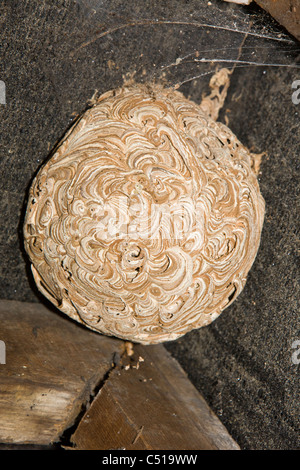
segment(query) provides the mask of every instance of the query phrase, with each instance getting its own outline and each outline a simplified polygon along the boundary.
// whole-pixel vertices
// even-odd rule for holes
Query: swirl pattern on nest
[[[193,329],[209,324],[234,300],[244,287],[247,274],[257,254],[264,215],[264,203],[252,165],[252,156],[227,127],[208,116],[200,106],[186,99],[181,93],[158,86],[132,85],[105,93],[71,128],[52,156],[38,173],[31,186],[24,226],[25,246],[32,263],[32,270],[37,286],[49,300],[69,316],[98,332],[145,344],[173,340]]]

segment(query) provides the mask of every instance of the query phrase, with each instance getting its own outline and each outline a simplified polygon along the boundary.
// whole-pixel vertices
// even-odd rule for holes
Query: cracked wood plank
[[[99,385],[111,367],[114,355],[122,352],[124,346],[122,341],[102,336],[83,328],[66,318],[50,310],[41,304],[0,300],[0,339],[6,343],[6,364],[0,364],[0,414],[1,418],[0,433],[0,443],[5,444],[22,444],[49,445],[58,441],[66,429],[74,424],[78,415],[88,404]]]
[[[212,412],[202,397],[188,379],[186,374],[173,357],[168,353],[163,345],[148,346],[134,345],[132,350],[127,355],[123,354],[120,362],[111,372],[94,400],[77,427],[70,440],[73,449],[82,450],[104,450],[108,449],[137,450],[211,450],[221,449],[238,450],[238,446],[228,433],[226,429]]]
[[[51,448],[55,443],[58,447],[82,449],[238,449],[237,445],[191,383],[177,362],[166,350],[163,345],[147,346],[136,345],[95,333],[87,329],[41,304],[0,300],[0,336],[6,347],[6,361],[0,365],[0,414],[1,418],[0,435],[0,448]]]

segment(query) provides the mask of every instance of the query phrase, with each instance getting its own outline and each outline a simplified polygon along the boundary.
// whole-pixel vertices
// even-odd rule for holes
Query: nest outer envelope
[[[34,279],[40,291],[62,311],[72,318],[101,333],[145,344],[174,340],[192,330],[209,324],[235,300],[245,285],[247,274],[253,264],[259,245],[264,216],[264,202],[257,182],[253,155],[239,141],[227,126],[216,121],[221,95],[215,92],[198,106],[178,92],[158,85],[133,84],[105,93],[70,129],[52,156],[38,173],[31,186],[24,226],[25,247],[31,261]],[[218,74],[214,79],[216,85],[221,86]]]

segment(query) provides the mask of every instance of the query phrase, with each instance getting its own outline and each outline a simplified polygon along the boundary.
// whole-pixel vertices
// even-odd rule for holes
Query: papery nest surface
[[[25,247],[31,261],[34,279],[41,292],[62,311],[72,318],[101,333],[145,344],[174,340],[191,330],[210,324],[241,292],[258,250],[264,215],[264,201],[261,195],[251,153],[224,124],[216,121],[221,95],[214,93],[199,105],[185,98],[180,92],[157,85],[133,84],[105,93],[75,123],[65,136],[52,156],[39,171],[31,186],[24,226]]]

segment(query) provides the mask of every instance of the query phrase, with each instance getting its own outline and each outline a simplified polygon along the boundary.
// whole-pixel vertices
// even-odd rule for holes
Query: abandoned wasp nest
[[[259,189],[254,166],[254,157],[238,140],[228,127],[215,120],[225,98],[228,76],[224,68],[211,81],[212,93],[198,105],[187,99],[179,92],[156,85],[128,85],[102,95],[73,125],[50,158],[38,173],[31,186],[24,226],[25,246],[31,260],[34,279],[41,292],[62,311],[72,318],[101,333],[145,344],[174,340],[189,331],[210,324],[237,297],[245,285],[246,277],[258,250],[264,214],[264,202]]]

